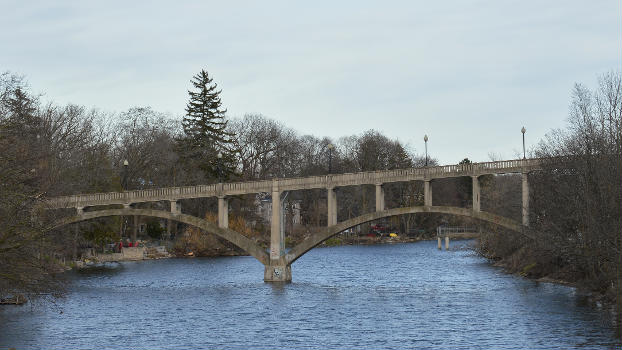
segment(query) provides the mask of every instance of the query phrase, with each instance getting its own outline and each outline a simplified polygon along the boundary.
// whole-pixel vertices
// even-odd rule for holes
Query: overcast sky
[[[429,135],[429,153],[443,164],[456,163],[466,156],[475,161],[487,161],[491,152],[505,158],[514,158],[522,151],[521,126],[527,127],[527,148],[538,142],[549,130],[565,126],[572,88],[576,81],[594,87],[597,75],[620,68],[622,60],[622,10],[619,0],[507,1],[267,1],[186,1],[0,1],[0,70],[24,74],[35,92],[45,92],[45,99],[120,112],[134,106],[147,106],[182,118],[192,75],[205,68],[222,90],[222,101],[231,118],[254,112],[278,120],[302,133],[335,138],[375,129],[409,144],[418,152],[424,152],[423,135]]]

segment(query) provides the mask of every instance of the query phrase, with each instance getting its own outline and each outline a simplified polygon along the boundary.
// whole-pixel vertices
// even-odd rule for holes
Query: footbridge
[[[197,227],[220,237],[236,245],[254,257],[264,265],[264,282],[288,282],[292,279],[291,264],[307,252],[327,239],[347,229],[367,222],[398,215],[417,213],[440,213],[468,217],[492,223],[514,231],[522,231],[529,223],[529,197],[528,172],[541,169],[542,159],[520,159],[478,163],[340,174],[246,182],[222,183],[207,185],[161,188],[119,192],[83,194],[51,198],[47,199],[47,207],[51,209],[75,208],[75,215],[62,219],[53,227],[57,227],[81,221],[110,216],[146,216],[173,220]],[[327,226],[310,236],[286,253],[285,240],[281,228],[281,195],[284,191],[324,188],[327,192]],[[231,196],[266,192],[272,194],[271,233],[270,247],[268,253],[254,241],[235,231],[228,228],[228,200]],[[522,223],[481,210],[479,177],[486,174],[522,173]],[[341,186],[375,185],[376,211],[346,221],[338,222],[337,217],[338,204],[335,189]],[[432,205],[433,181],[438,178],[472,177],[472,208],[463,208]],[[424,206],[385,209],[384,184],[409,181],[424,181]],[[181,199],[218,197],[218,225],[204,219],[182,213]],[[131,205],[136,203],[170,201],[170,211],[145,209],[135,209]],[[109,206],[122,205],[121,209],[83,210],[89,207]]]

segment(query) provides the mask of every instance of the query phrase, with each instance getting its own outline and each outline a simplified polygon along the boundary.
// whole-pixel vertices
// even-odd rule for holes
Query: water
[[[614,337],[614,326],[608,313],[586,304],[586,297],[570,287],[530,281],[505,274],[468,250],[459,248],[464,242],[456,242],[452,251],[437,251],[435,241],[412,244],[332,247],[312,250],[293,265],[293,283],[284,285],[263,283],[263,266],[251,257],[177,259],[123,263],[110,268],[72,274],[73,283],[68,296],[57,305],[13,306],[0,308],[0,348],[96,349],[119,348],[154,349],[170,348],[269,349],[281,348],[294,349],[406,349],[570,349],[619,348],[621,342]]]

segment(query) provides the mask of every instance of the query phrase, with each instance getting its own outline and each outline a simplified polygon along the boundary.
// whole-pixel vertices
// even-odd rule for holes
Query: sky
[[[262,114],[302,133],[335,139],[375,129],[410,146],[418,154],[424,153],[424,135],[428,134],[428,153],[442,164],[454,164],[466,157],[474,161],[489,161],[491,156],[510,160],[522,155],[521,127],[525,126],[527,151],[553,129],[565,127],[574,83],[595,87],[599,75],[622,67],[622,6],[620,0],[508,1],[217,1],[0,1],[0,70],[24,75],[33,91],[45,93],[44,98],[62,104],[71,103],[117,113],[136,106],[146,106],[182,119],[192,76],[205,69],[222,90],[221,97],[229,119],[249,114]]]

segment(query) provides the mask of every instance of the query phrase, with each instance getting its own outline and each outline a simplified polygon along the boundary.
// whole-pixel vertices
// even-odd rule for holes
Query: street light
[[[217,169],[218,173],[219,183],[222,183],[222,179],[221,164],[221,160],[223,155],[220,151],[217,155],[218,162],[217,165]]]
[[[129,163],[127,159],[126,158],[123,162],[123,175],[122,184],[123,190],[127,190],[128,188],[128,167]]]
[[[327,147],[329,151],[329,164],[328,173],[331,174],[332,172],[332,150],[334,149],[334,145],[331,143],[330,142],[327,146]]]
[[[425,136],[424,134],[425,150],[426,155],[425,160],[425,165],[427,168],[428,164],[428,159],[427,144],[428,138],[427,133]]]
[[[524,154],[523,159],[527,158],[525,156],[525,136],[526,128],[523,126],[521,130],[523,142],[523,152]]]

